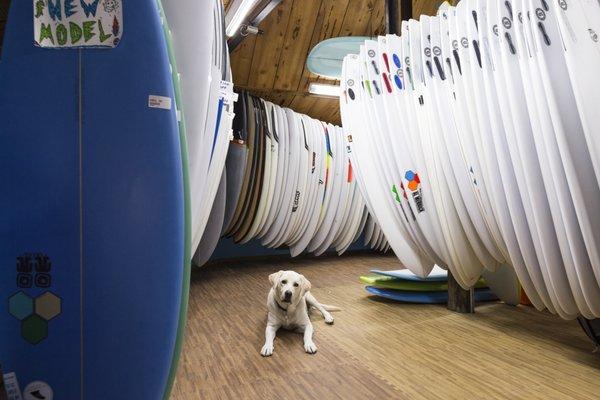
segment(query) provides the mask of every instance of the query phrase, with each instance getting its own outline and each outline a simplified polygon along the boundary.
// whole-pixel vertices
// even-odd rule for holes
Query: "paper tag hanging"
[[[122,0],[33,0],[34,34],[35,45],[46,48],[113,48],[117,46],[122,36],[123,30],[123,19]]]

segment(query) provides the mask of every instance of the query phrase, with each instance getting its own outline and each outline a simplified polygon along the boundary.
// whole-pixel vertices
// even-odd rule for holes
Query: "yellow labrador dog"
[[[272,286],[269,292],[267,301],[268,317],[265,343],[261,351],[261,355],[266,357],[272,355],[274,350],[274,341],[278,328],[295,331],[304,334],[304,350],[311,355],[317,352],[317,348],[313,340],[313,334],[314,330],[308,314],[308,310],[312,307],[318,310],[323,316],[327,324],[333,324],[334,320],[329,311],[339,311],[340,309],[336,307],[320,304],[310,292],[311,284],[304,276],[293,271],[281,271],[269,275],[269,280]]]

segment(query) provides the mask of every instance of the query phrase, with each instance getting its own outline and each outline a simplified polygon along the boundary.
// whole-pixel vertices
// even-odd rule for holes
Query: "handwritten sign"
[[[122,0],[33,0],[34,32],[35,45],[48,48],[70,48],[101,47],[112,48],[117,46],[122,36],[123,30],[123,19]]]

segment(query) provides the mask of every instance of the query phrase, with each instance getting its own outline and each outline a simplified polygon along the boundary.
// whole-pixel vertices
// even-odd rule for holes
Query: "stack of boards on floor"
[[[447,271],[436,265],[426,278],[421,278],[407,269],[387,271],[372,269],[371,274],[359,277],[360,282],[368,285],[365,289],[370,293],[397,301],[413,303],[446,303],[448,299]],[[508,267],[504,267],[498,271],[484,273],[485,280],[481,279],[475,283],[475,301],[489,301],[499,299],[510,305],[518,305],[521,300],[521,289]]]
[[[446,303],[448,299],[447,271],[436,266],[426,278],[419,277],[407,269],[392,271],[371,270],[372,274],[360,277],[360,281],[368,285],[365,289],[372,294],[392,300],[411,303],[431,304]],[[483,280],[479,280],[475,285],[475,291],[474,295],[475,301],[488,301],[497,300],[498,298],[487,286]]]
[[[351,164],[346,149],[342,128],[327,124],[253,96],[242,91],[236,104],[232,139],[226,161],[226,183],[222,234],[241,244],[257,238],[264,246],[273,248],[288,246],[293,257],[305,251],[320,255],[333,246],[340,255],[365,231],[366,246],[385,251],[387,243],[382,231],[368,214],[361,194],[356,185]],[[194,260],[196,265],[202,265],[207,259]]]
[[[402,22],[401,36],[389,35],[364,42],[359,53],[346,56],[343,66],[341,106],[343,124],[352,153],[352,163],[368,207],[380,225],[393,250],[406,267],[421,277],[427,276],[435,264],[449,270],[464,289],[475,285],[483,271],[493,271],[503,264],[514,271],[532,304],[540,310],[545,308],[568,320],[580,315],[590,319],[600,317],[600,162],[600,113],[596,112],[600,99],[600,41],[600,4],[595,0],[568,1],[520,0],[461,0],[455,8],[443,3],[436,16]]]
[[[30,399],[34,392],[46,398],[71,399],[99,399],[168,398],[178,363],[186,317],[191,256],[203,239],[207,219],[220,217],[211,215],[213,199],[219,196],[233,116],[233,99],[221,0],[207,2],[139,0],[72,4],[68,10],[65,3],[11,1],[0,62],[0,119],[2,123],[0,169],[0,263],[5,266],[0,274],[1,301],[8,305],[0,315],[0,364],[11,386]],[[85,37],[70,35],[86,23]]]

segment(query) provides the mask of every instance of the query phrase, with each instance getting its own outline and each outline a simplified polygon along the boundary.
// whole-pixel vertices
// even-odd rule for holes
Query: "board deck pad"
[[[32,382],[43,382],[42,390],[51,389],[55,399],[107,399],[162,398],[165,394],[175,348],[181,306],[185,242],[185,210],[181,147],[175,107],[149,108],[150,96],[174,99],[174,90],[165,40],[155,0],[123,3],[123,15],[129,28],[116,49],[50,50],[35,47],[32,38],[32,9],[30,1],[12,1],[0,67],[0,119],[7,122],[0,138],[0,191],[1,195],[0,262],[8,266],[0,274],[0,292],[10,306],[0,313],[0,360],[5,373],[14,373],[24,391]]]

